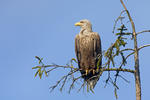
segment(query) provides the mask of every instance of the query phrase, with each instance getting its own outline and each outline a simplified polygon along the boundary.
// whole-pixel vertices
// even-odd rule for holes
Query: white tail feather
[[[92,79],[91,79],[87,81],[87,83],[90,89],[94,89],[95,85],[96,87],[97,82],[99,79],[99,77],[97,77]]]

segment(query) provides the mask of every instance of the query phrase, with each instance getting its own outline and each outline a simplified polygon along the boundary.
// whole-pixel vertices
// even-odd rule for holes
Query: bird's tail
[[[99,77],[97,76],[95,77],[94,77],[90,79],[87,80],[87,85],[90,90],[93,90],[96,85],[98,80],[99,80]]]
[[[93,76],[87,80],[86,80],[88,88],[91,90],[93,90],[97,83],[99,79],[102,74],[102,72],[98,72],[100,73],[98,74],[94,76]]]

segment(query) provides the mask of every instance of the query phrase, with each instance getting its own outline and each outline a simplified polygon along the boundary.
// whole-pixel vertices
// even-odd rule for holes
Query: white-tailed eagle
[[[101,42],[99,34],[97,32],[93,32],[92,30],[92,26],[90,22],[91,21],[89,21],[85,19],[84,20],[80,20],[82,21],[76,23],[75,26],[80,26],[81,28],[80,33],[76,35],[75,40],[75,51],[78,62],[78,64],[82,77],[87,83],[87,85],[91,88],[89,89],[93,89],[94,88],[96,84],[99,79],[100,75],[99,76],[101,65],[101,61],[102,63],[101,56]],[[100,60],[99,64],[97,64],[99,60],[100,58]],[[100,66],[97,66],[98,65]]]

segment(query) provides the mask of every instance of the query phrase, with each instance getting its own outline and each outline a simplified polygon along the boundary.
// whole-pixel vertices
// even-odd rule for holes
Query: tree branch
[[[133,70],[128,69],[116,68],[104,68],[100,70],[105,71],[119,71],[126,72],[135,73],[135,71]]]
[[[142,34],[140,33],[150,32],[150,30],[143,30],[145,31],[137,32],[137,35]]]
[[[150,44],[146,44],[148,45],[144,45],[138,48],[138,50],[143,49],[141,48],[149,47],[150,45]]]
[[[117,16],[119,17],[115,20],[115,24],[114,24],[112,33],[114,33],[114,32],[116,28],[117,23],[119,20],[123,21],[121,20],[125,17],[122,17],[122,15],[125,11],[124,9],[122,12],[121,10],[120,16]]]

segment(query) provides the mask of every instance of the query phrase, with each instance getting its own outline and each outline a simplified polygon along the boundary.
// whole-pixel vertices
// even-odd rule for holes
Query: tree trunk
[[[125,5],[122,0],[120,0],[120,1],[124,8],[127,14],[129,19],[132,26],[133,35],[134,41],[134,50],[135,50],[134,54],[135,66],[134,65],[135,69],[135,73],[134,76],[135,74],[135,79],[136,93],[136,100],[141,100],[141,85],[140,76],[139,61],[139,55],[137,43],[137,39],[136,35],[135,26],[133,21],[130,15],[130,14],[127,9]]]
[[[141,100],[141,86],[140,75],[139,62],[139,55],[138,51],[137,42],[136,33],[132,34],[134,35],[134,48],[135,52],[134,56],[135,64],[135,77],[136,91],[136,100]]]

